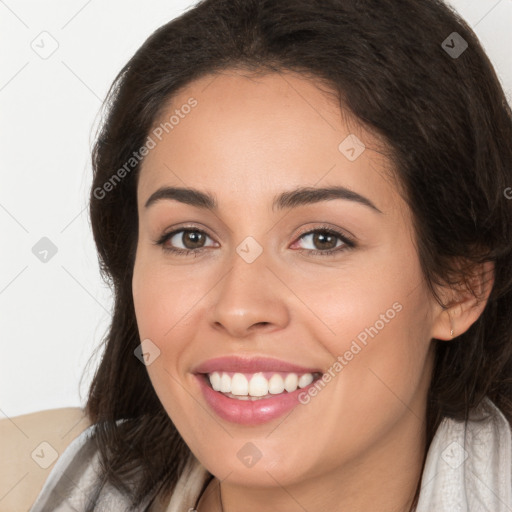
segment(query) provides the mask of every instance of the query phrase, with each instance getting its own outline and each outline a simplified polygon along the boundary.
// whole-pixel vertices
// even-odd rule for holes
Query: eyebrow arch
[[[379,213],[383,213],[369,199],[351,190],[341,186],[334,186],[330,187],[317,188],[309,187],[301,187],[294,190],[284,192],[275,197],[272,204],[272,210],[278,209],[279,210],[317,203],[323,201],[337,199],[341,199],[353,201],[368,207]],[[145,209],[158,201],[165,199],[178,201],[196,207],[214,211],[218,210],[218,204],[214,196],[209,193],[200,191],[192,188],[176,187],[162,187],[153,193],[145,203]]]
[[[303,205],[311,204],[323,201],[337,199],[341,199],[353,201],[368,207],[379,213],[383,212],[378,208],[367,198],[347,188],[340,186],[332,186],[323,188],[303,187],[282,193],[274,199],[272,209],[278,209],[292,208]]]

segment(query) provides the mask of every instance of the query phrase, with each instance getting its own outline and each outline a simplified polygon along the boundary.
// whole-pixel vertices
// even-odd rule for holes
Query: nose
[[[269,333],[286,327],[290,318],[286,295],[287,290],[268,267],[268,261],[264,251],[253,263],[248,263],[236,253],[229,261],[230,269],[213,290],[214,304],[211,310],[211,324],[214,329],[221,330],[233,337],[239,339],[247,337],[256,332],[265,332]]]

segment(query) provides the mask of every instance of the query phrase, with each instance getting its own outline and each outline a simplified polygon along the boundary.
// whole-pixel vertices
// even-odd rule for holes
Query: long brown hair
[[[235,67],[262,72],[295,71],[324,83],[337,94],[340,104],[385,141],[401,189],[413,215],[418,253],[424,275],[434,295],[436,283],[467,282],[468,272],[455,264],[461,258],[473,265],[489,260],[495,263],[495,281],[488,302],[479,319],[454,342],[435,341],[435,365],[428,397],[426,451],[442,417],[464,419],[486,394],[512,422],[512,203],[505,191],[512,186],[512,113],[492,65],[470,27],[441,0],[204,0],[154,32],[117,75],[105,103],[106,112],[93,151],[94,176],[90,198],[90,215],[102,276],[112,287],[115,301],[111,325],[104,339],[102,358],[91,385],[86,410],[96,427],[96,438],[102,458],[106,479],[131,496],[135,505],[155,491],[170,494],[190,452],[156,396],[144,366],[133,354],[140,341],[134,311],[131,285],[138,230],[136,194],[139,163],[128,169],[125,165],[145,141],[156,119],[177,91],[199,77]],[[447,50],[454,47],[453,37],[460,37],[469,45],[459,56]],[[135,472],[141,477],[137,486],[128,486],[126,480]],[[120,181],[111,178],[123,165],[126,171]]]

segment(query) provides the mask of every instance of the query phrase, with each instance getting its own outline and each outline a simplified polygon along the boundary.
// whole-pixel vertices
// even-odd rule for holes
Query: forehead
[[[368,131],[340,106],[336,95],[312,80],[293,73],[274,73],[263,75],[252,75],[236,70],[231,70],[215,75],[208,75],[185,86],[172,98],[156,121],[150,134],[156,143],[141,165],[138,192],[141,203],[157,188],[166,185],[191,186],[218,191],[232,199],[250,190],[253,197],[298,186],[318,186],[337,184],[362,191],[367,195],[380,195],[378,202],[385,207],[395,203],[397,199],[394,185],[390,181],[391,162],[383,155],[383,142]],[[359,140],[366,146],[356,159],[346,149]],[[355,146],[357,153],[363,148]]]

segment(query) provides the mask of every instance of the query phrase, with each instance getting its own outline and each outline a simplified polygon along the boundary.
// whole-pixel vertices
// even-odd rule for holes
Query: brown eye
[[[163,250],[170,253],[174,253],[178,255],[185,255],[191,253],[197,254],[207,247],[211,247],[217,245],[214,243],[206,246],[207,239],[211,239],[204,231],[197,229],[180,229],[164,235],[157,241],[155,243],[162,246]]]
[[[313,256],[327,256],[336,254],[346,250],[355,248],[356,244],[354,240],[343,234],[330,228],[318,228],[309,231],[299,236],[296,243],[302,246],[298,248],[301,253]]]
[[[344,245],[344,240],[339,234],[324,230],[316,230],[303,234],[300,238],[303,242],[303,247],[308,244],[311,246],[309,249],[313,250],[326,251],[332,250],[338,247],[338,243],[339,241],[343,242],[339,245]]]
[[[181,240],[186,249],[196,249],[202,247],[205,241],[206,237],[204,233],[197,231],[191,231],[186,230],[182,231]]]
[[[337,244],[337,236],[331,234],[326,232],[316,232],[312,238],[313,243],[317,249],[321,250],[325,250],[334,249]]]

